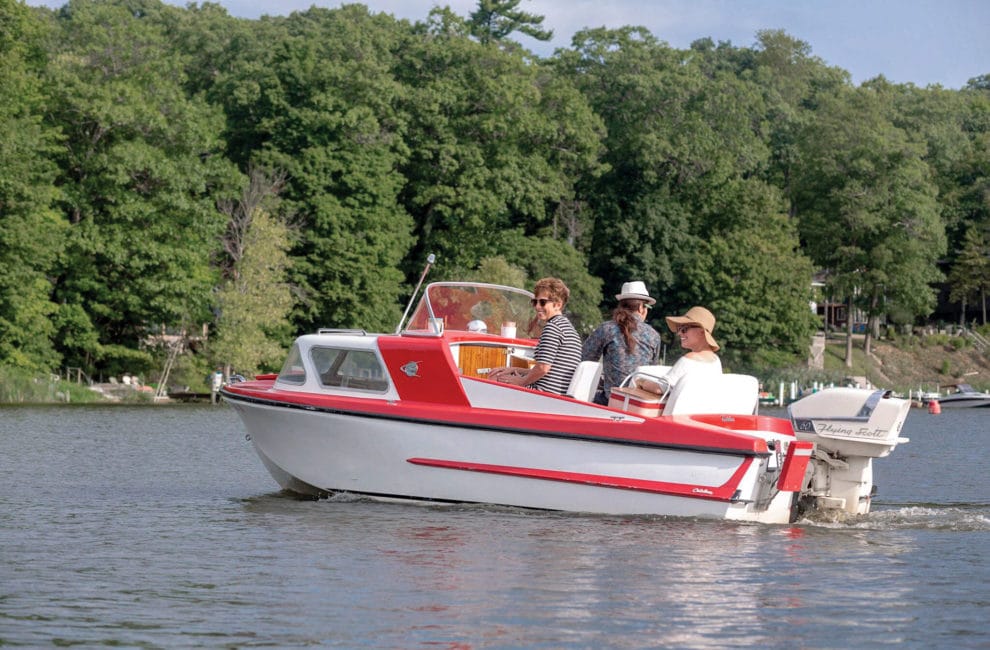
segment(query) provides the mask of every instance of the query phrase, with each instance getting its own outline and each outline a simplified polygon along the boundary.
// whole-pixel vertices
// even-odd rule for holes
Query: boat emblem
[[[418,361],[410,361],[400,367],[400,370],[409,377],[419,377],[418,370],[419,370]]]

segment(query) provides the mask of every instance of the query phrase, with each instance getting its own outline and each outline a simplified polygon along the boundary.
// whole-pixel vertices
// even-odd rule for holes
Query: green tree
[[[540,27],[544,20],[543,16],[525,12],[518,9],[521,0],[478,0],[477,9],[471,13],[468,24],[471,34],[484,44],[502,41],[511,34],[518,31],[540,41],[549,41],[553,36],[552,30],[545,30]]]
[[[216,334],[211,339],[209,349],[215,363],[225,366],[225,375],[229,376],[232,369],[252,376],[259,370],[276,368],[284,356],[284,348],[278,339],[283,335],[294,300],[287,278],[291,232],[287,224],[270,211],[276,209],[274,200],[284,181],[280,175],[268,176],[257,170],[252,170],[249,185],[239,201],[226,203],[222,208],[229,220],[224,245],[228,258],[225,279],[218,289],[216,301],[218,312]]]
[[[460,277],[456,278],[451,277],[450,280],[461,280],[499,284],[519,288],[529,288],[530,281],[525,270],[510,263],[502,256],[482,258],[477,269],[464,272]]]
[[[221,155],[224,146],[217,136],[223,129],[222,115],[202,100],[185,95],[184,58],[171,48],[165,27],[172,12],[181,11],[152,0],[142,2],[73,0],[57,16],[47,83],[52,89],[51,118],[65,133],[64,148],[57,158],[64,195],[61,205],[69,228],[65,255],[56,274],[58,302],[73,308],[65,345],[72,341],[86,346],[62,348],[68,362],[102,372],[144,372],[153,359],[140,348],[150,328],[177,327],[209,322],[211,292],[217,281],[212,262],[225,222],[213,203],[235,187],[237,172]]]
[[[718,309],[727,347],[738,341],[740,355],[771,345],[793,353],[806,343],[809,327],[810,267],[798,248],[794,232],[780,224],[780,215],[787,211],[780,195],[761,178],[770,157],[763,115],[768,112],[759,88],[735,72],[750,56],[723,45],[716,49],[708,42],[695,43],[690,52],[681,52],[659,42],[642,29],[627,28],[620,30],[588,30],[575,36],[575,50],[559,53],[553,64],[579,86],[606,123],[608,172],[583,184],[595,219],[588,248],[592,271],[614,289],[629,279],[643,279],[659,296],[656,313],[667,313],[703,302]],[[766,266],[773,269],[768,281],[749,274],[767,271],[749,259],[753,254],[745,244],[729,245],[732,241],[753,242],[760,232],[773,246],[760,246]],[[763,330],[745,321],[756,316],[766,324]]]
[[[463,23],[455,15],[433,13],[434,24],[420,27],[429,30],[405,48],[397,76],[407,90],[404,112],[409,116],[406,140],[410,154],[401,171],[406,180],[400,199],[415,221],[415,261],[434,251],[448,268],[471,269],[492,252],[491,245],[502,230],[520,228],[535,236],[562,223],[562,205],[575,205],[577,179],[597,173],[603,128],[600,121],[574,87],[514,52],[485,47],[463,36]],[[566,225],[558,231],[565,240],[573,231]],[[407,274],[415,273],[416,265],[407,269]]]
[[[237,77],[224,83],[227,88],[246,97],[258,97],[251,109],[228,115],[229,120],[247,120],[233,125],[242,143],[253,143],[252,161],[263,167],[284,170],[288,180],[282,195],[286,209],[294,214],[302,235],[293,248],[292,283],[302,291],[293,316],[294,326],[305,331],[327,326],[393,329],[399,318],[404,276],[400,266],[412,246],[411,219],[397,199],[404,180],[398,171],[408,155],[404,117],[397,109],[405,90],[391,75],[396,51],[404,48],[409,26],[384,15],[370,16],[363,6],[353,5],[332,11],[314,8],[276,21],[280,28],[270,33],[278,39],[246,55],[266,57],[235,65]],[[252,72],[261,67],[269,71],[259,79]]]
[[[870,322],[863,348],[869,353],[873,325],[885,306],[884,299],[906,313],[923,316],[931,312],[936,297],[930,285],[941,277],[935,263],[947,246],[936,199],[936,190],[924,159],[925,146],[891,123],[889,106],[878,92],[864,86],[823,101],[816,120],[803,131],[801,142],[802,165],[796,181],[795,203],[802,239],[814,262],[831,272],[834,292],[865,311]],[[852,316],[850,312],[846,361],[851,366]]]
[[[762,91],[766,108],[765,122],[767,126],[771,157],[764,177],[781,190],[790,203],[793,217],[794,171],[800,160],[798,141],[801,132],[814,118],[820,97],[832,94],[840,88],[849,84],[849,74],[837,68],[829,67],[818,57],[814,56],[809,44],[793,37],[781,30],[762,30],[757,32],[757,42],[751,58],[740,63],[739,74],[754,81]]]
[[[26,6],[13,0],[0,0],[0,130],[4,134],[0,142],[0,265],[3,269],[0,279],[0,364],[50,372],[58,367],[60,359],[53,342],[55,335],[54,321],[58,308],[51,300],[51,271],[62,248],[63,226],[52,204],[58,196],[54,183],[57,169],[50,160],[58,141],[57,130],[42,122],[46,103],[42,75],[46,61],[43,49],[45,26]]]
[[[987,324],[987,313],[986,296],[990,283],[990,250],[982,232],[978,227],[972,226],[967,229],[962,246],[948,274],[948,281],[951,288],[949,300],[961,302],[960,325],[965,325],[968,301],[979,299],[982,313],[982,324]]]
[[[561,278],[568,287],[570,296],[565,312],[581,334],[589,334],[599,323],[603,315],[598,306],[602,300],[602,281],[588,272],[586,257],[567,242],[544,236],[529,236],[518,230],[507,230],[502,233],[495,244],[510,264],[525,270],[530,283],[549,276]],[[525,288],[532,290],[532,285]]]
[[[715,314],[718,322],[718,338],[724,349],[719,353],[731,363],[740,362],[748,366],[800,361],[806,359],[810,338],[819,322],[810,308],[813,268],[810,260],[801,253],[796,226],[787,216],[777,192],[756,184],[739,183],[735,191],[749,195],[729,202],[731,209],[744,211],[731,219],[733,226],[715,230],[684,255],[682,288],[678,296],[677,314],[696,304],[705,305]]]

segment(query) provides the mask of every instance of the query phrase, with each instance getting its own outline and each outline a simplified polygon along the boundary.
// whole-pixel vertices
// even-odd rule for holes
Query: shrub
[[[954,336],[949,340],[948,345],[953,351],[957,351],[969,347],[972,343],[968,337],[960,336]]]
[[[0,367],[0,403],[88,403],[102,401],[102,396],[91,390],[85,385],[62,380],[56,375],[38,375],[20,368]]]

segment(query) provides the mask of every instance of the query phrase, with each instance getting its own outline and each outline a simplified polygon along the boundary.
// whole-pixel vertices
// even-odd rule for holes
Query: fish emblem
[[[403,373],[409,377],[419,377],[418,371],[419,371],[419,361],[411,361],[399,367]]]

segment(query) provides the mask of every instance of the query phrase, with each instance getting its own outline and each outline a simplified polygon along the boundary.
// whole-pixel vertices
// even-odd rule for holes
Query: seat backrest
[[[597,361],[581,361],[574,374],[565,394],[579,400],[589,402],[593,400],[595,392],[598,386],[602,371],[602,363]]]
[[[636,368],[637,373],[650,375],[656,377],[662,377],[668,373],[671,370],[672,366],[664,365],[641,365]]]
[[[755,376],[728,373],[719,375],[689,374],[680,379],[668,395],[663,415],[714,413],[742,415],[749,415],[757,412],[759,393],[759,383]]]

